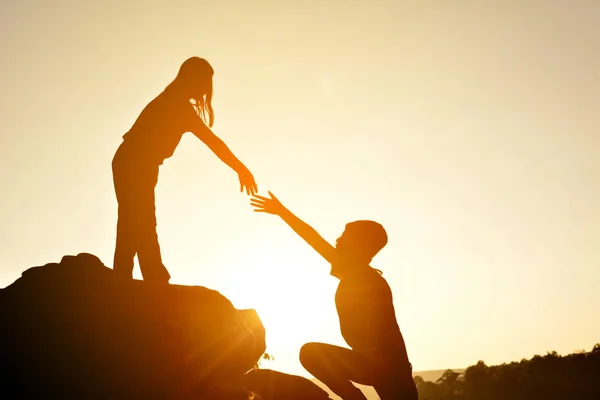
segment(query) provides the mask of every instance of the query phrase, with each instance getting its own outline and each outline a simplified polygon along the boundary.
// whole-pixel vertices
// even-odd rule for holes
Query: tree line
[[[482,361],[467,368],[462,374],[451,370],[445,371],[442,377],[435,382],[425,381],[420,375],[414,378],[418,388],[420,400],[565,400],[584,400],[600,399],[600,342],[589,352],[583,351],[561,356],[554,351],[543,356],[537,355],[530,359],[493,366],[488,366]]]

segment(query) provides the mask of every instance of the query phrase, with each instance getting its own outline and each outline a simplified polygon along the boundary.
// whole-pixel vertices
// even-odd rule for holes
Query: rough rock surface
[[[95,256],[84,253],[75,256],[65,256],[60,262],[28,269],[14,283],[0,291],[0,399],[60,398],[65,399],[248,399],[248,393],[241,385],[244,374],[254,366],[265,350],[264,328],[255,310],[236,310],[229,300],[216,291],[198,286],[154,285],[141,281],[120,279]]]

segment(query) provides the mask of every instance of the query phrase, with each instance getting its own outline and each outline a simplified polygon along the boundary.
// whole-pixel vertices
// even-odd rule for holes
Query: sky
[[[481,360],[494,365],[556,350],[563,355],[600,343],[600,291],[600,72],[600,3],[592,0],[467,1],[249,1],[245,0],[177,1],[0,0],[0,161],[0,288],[9,285],[27,268],[59,261],[65,254],[92,253],[112,268],[117,210],[110,165],[114,152],[144,106],[170,84],[182,62],[191,55],[206,58],[214,67],[215,132],[252,171],[263,194],[270,189],[286,206],[333,242],[351,220],[374,219],[388,230],[389,243],[373,261],[392,287],[397,317],[415,370],[462,368]],[[159,240],[172,283],[204,286],[220,291],[238,308],[256,308],[267,330],[267,351],[276,358],[264,367],[307,376],[297,359],[302,343],[316,341],[343,345],[334,304],[337,280],[329,275],[329,266],[275,216],[252,212],[247,195],[239,193],[238,177],[191,134],[186,134],[173,156],[161,168],[156,197]]]

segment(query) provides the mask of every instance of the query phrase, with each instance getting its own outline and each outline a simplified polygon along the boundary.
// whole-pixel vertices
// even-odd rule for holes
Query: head
[[[353,266],[358,267],[368,265],[376,254],[387,244],[388,240],[387,234],[382,225],[374,221],[366,220],[359,220],[347,224],[343,233],[336,241],[336,249],[342,265]]]
[[[209,127],[212,127],[214,120],[214,112],[211,104],[213,92],[213,79],[214,71],[211,65],[204,59],[197,57],[192,57],[184,61],[172,85],[184,94],[190,100],[194,100],[194,104],[199,115]]]

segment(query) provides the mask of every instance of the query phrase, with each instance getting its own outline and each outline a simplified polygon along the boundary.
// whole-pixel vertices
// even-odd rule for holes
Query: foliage
[[[260,367],[262,362],[266,360],[267,361],[273,361],[274,359],[274,357],[269,354],[265,352],[261,357],[261,359],[254,365],[253,369],[259,369]]]
[[[600,399],[600,342],[589,352],[579,351],[562,357],[555,352],[550,352],[544,356],[537,355],[528,360],[493,366],[488,366],[482,361],[467,368],[462,375],[448,369],[437,382],[428,382],[418,375],[414,379],[418,388],[420,400],[529,400],[533,399],[558,400]]]

